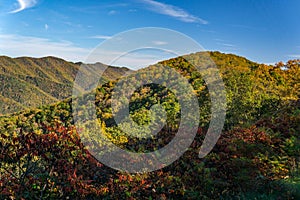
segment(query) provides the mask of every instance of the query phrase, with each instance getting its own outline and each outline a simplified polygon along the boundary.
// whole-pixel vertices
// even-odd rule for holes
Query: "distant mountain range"
[[[0,56],[0,78],[1,82],[0,91],[0,114],[7,114],[23,110],[27,108],[32,108],[47,104],[51,104],[60,100],[70,97],[72,93],[73,83],[79,68],[82,63],[78,63],[68,62],[62,59],[54,57],[33,58],[27,57],[12,58],[5,56]],[[130,71],[128,68],[122,67],[105,66],[104,64],[100,63],[90,64],[90,70],[103,70],[107,67],[100,82],[105,82],[109,80],[113,80]],[[88,73],[96,73],[95,71],[85,72]]]
[[[73,82],[80,67],[83,63],[79,62],[75,63],[66,61],[60,58],[52,57],[35,58],[27,57],[12,58],[5,56],[0,56],[0,78],[1,82],[0,89],[0,115],[3,115],[21,111],[28,108],[36,108],[42,105],[49,105],[72,96]],[[294,98],[297,93],[299,88],[297,67],[291,67],[296,70],[281,70],[282,67],[285,68],[284,64],[275,66],[266,65],[253,62],[243,57],[232,54],[228,54],[217,52],[199,52],[188,55],[192,60],[202,60],[206,62],[207,55],[210,57],[219,69],[222,77],[227,89],[231,87],[236,87],[240,90],[231,89],[227,94],[229,98],[236,93],[246,98],[246,93],[242,92],[242,89],[246,90],[245,85],[250,88],[251,85],[253,91],[260,90],[257,94],[264,95],[270,95],[275,98],[275,96],[283,98]],[[124,75],[134,72],[126,67],[119,67],[109,66],[99,63],[87,64],[88,66],[84,72],[87,76],[103,74],[98,84],[101,84],[115,80]],[[162,61],[159,63],[177,69],[182,72],[186,70],[185,61],[179,56],[178,58]],[[296,61],[289,61],[288,65],[297,66]],[[80,91],[85,91],[80,88],[76,88]],[[248,96],[252,99],[254,97]]]

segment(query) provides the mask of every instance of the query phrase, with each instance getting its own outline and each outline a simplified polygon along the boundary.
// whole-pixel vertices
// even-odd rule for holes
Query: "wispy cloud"
[[[232,43],[222,39],[217,38],[213,39],[215,40],[217,45],[222,46],[222,47],[227,49],[228,50],[237,50],[237,45],[233,44]]]
[[[213,33],[217,33],[217,31],[213,30],[208,30],[200,29],[201,32],[210,33],[215,34]]]
[[[216,43],[219,45],[226,47],[233,47],[231,48],[236,47],[236,45],[227,43]]]
[[[10,12],[11,13],[17,13],[31,7],[35,6],[38,2],[38,0],[17,0],[19,5],[18,4],[19,9],[18,7],[17,9]]]
[[[44,27],[46,31],[50,28],[49,27],[48,24],[45,24]]]
[[[134,70],[140,69],[156,63],[160,61],[172,58],[174,55],[170,53],[166,52],[155,52],[157,53],[144,51],[140,52],[140,51],[128,53],[129,54],[124,54],[124,52],[120,51],[116,51],[104,49],[96,49],[93,53],[89,55],[88,63],[92,63],[99,62],[114,66],[124,66]]]
[[[118,13],[117,11],[113,10],[112,10],[108,12],[108,15],[114,15]]]
[[[96,36],[92,36],[89,38],[96,39],[103,39],[103,40],[112,38],[112,36],[100,35],[94,35]]]
[[[205,20],[191,14],[181,8],[168,4],[167,4],[152,0],[143,0],[139,1],[147,5],[147,9],[148,9],[154,12],[172,17],[184,22],[194,23],[207,24],[208,24],[208,21]]]
[[[300,54],[292,54],[287,56],[290,58],[298,58],[296,59],[300,58]]]
[[[153,44],[156,45],[164,45],[169,44],[167,42],[163,41],[153,41]]]
[[[67,60],[74,61],[83,61],[92,49],[82,48],[77,46],[71,42],[67,41],[53,41],[49,39],[41,38],[37,37],[33,37],[18,35],[0,35],[0,44],[1,54],[13,57],[26,56],[36,57],[53,56],[62,58]]]
[[[213,40],[220,42],[225,42],[225,40],[217,38],[216,38]]]
[[[90,14],[100,13],[98,12],[108,9],[115,9],[119,8],[126,7],[130,4],[126,3],[107,3],[103,2],[98,4],[97,5],[80,7],[70,6],[67,8],[70,9],[72,11],[76,12],[80,12]],[[99,2],[101,2],[100,0]]]
[[[236,28],[248,30],[257,31],[264,31],[267,29],[264,27],[257,27],[245,25],[237,24],[227,24],[230,26]]]
[[[129,9],[128,12],[137,12],[137,9]]]
[[[61,58],[69,61],[76,62],[81,61],[90,63],[101,62],[106,64],[110,64],[118,66],[126,66],[132,69],[138,69],[168,58],[173,57],[170,53],[166,53],[162,52],[154,54],[150,52],[140,52],[130,53],[120,57],[124,52],[117,52],[112,50],[106,49],[102,50],[97,49],[95,53],[92,49],[79,47],[69,41],[53,41],[49,39],[36,37],[32,37],[19,35],[0,35],[0,47],[1,51],[0,54],[12,57],[19,57],[23,56],[38,57],[53,56]],[[97,36],[100,37],[111,37],[109,36]],[[86,60],[88,56],[89,60]]]

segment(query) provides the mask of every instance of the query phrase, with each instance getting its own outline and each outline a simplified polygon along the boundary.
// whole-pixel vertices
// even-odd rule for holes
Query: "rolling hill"
[[[65,61],[65,60],[53,57],[35,58],[26,57],[14,58],[4,56],[0,56],[0,78],[1,82],[0,91],[0,114],[8,114],[14,112],[23,110],[27,108],[35,108],[42,105],[51,104],[60,100],[70,97],[72,93],[73,83],[74,79],[79,68],[82,63],[74,63]],[[121,68],[108,66],[103,75],[102,82],[109,80],[114,80],[130,70],[126,68]],[[92,70],[98,70],[98,72],[104,69],[105,65],[100,63],[90,64],[90,71],[85,73],[98,73]]]

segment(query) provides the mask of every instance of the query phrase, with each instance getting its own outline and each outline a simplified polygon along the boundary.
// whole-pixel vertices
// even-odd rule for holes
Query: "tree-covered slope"
[[[300,199],[300,160],[299,156],[300,142],[300,94],[300,60],[292,60],[285,63],[279,63],[273,66],[255,63],[235,55],[216,52],[201,52],[167,60],[132,73],[126,77],[129,82],[115,81],[108,81],[96,89],[96,94],[86,94],[73,100],[69,98],[51,105],[46,105],[37,109],[27,110],[7,116],[0,117],[0,178],[0,197],[33,198],[48,198],[57,199],[61,198],[96,199],[102,198],[113,199],[262,199]],[[96,161],[94,156],[101,152],[94,151],[102,141],[90,143],[88,152],[82,143],[83,139],[90,137],[90,120],[91,110],[88,109],[89,101],[97,106],[95,112],[98,118],[104,135],[114,144],[128,151],[143,153],[154,151],[170,143],[179,128],[182,107],[178,98],[167,86],[175,83],[176,79],[172,77],[172,72],[161,73],[160,65],[169,66],[187,79],[198,99],[200,116],[197,134],[189,149],[174,163],[160,170],[147,173],[130,174],[116,171]],[[207,62],[208,54],[220,71],[225,85],[227,104],[225,125],[221,136],[211,153],[201,160],[198,155],[211,118],[211,110],[210,93],[203,78],[193,65]],[[141,129],[130,129],[130,134],[125,133],[122,128],[130,128],[130,124],[124,122],[121,127],[117,126],[112,114],[112,104],[116,86],[121,82],[124,87],[119,94],[127,94],[129,88],[145,80],[147,76],[168,80],[159,84],[147,84],[136,89],[130,98],[129,115],[139,126],[162,120],[160,115],[151,115],[150,109],[152,105],[159,104],[166,110],[166,123],[159,133],[150,138],[135,137],[150,130],[152,126]],[[75,127],[72,114],[74,102],[88,100],[75,111],[78,117],[84,121],[83,127]],[[115,108],[120,113],[124,107],[124,98],[119,98]],[[185,97],[190,98],[188,93]]]
[[[73,87],[73,82],[81,63],[74,63],[65,61],[65,60],[53,57],[35,58],[26,57],[14,58],[4,56],[0,56],[0,78],[1,82],[0,91],[0,95],[2,96],[3,100],[0,106],[0,114],[8,114],[16,111],[20,111],[24,108],[35,108],[46,104],[50,104],[62,100],[71,96]],[[130,70],[126,68],[109,67],[109,66],[103,75],[102,81],[113,80],[119,77],[123,74]],[[106,66],[97,62],[97,68],[93,67],[93,64],[89,65],[91,69],[103,70]]]

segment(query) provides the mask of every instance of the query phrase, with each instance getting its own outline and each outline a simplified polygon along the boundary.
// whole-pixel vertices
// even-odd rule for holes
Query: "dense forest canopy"
[[[147,84],[138,88],[129,99],[129,117],[139,125],[151,125],[144,129],[131,129],[131,136],[122,130],[131,125],[123,122],[122,127],[116,125],[111,107],[115,88],[119,80],[114,80],[128,70],[115,69],[105,74],[110,74],[111,80],[100,82],[95,94],[86,94],[76,99],[68,98],[50,105],[45,105],[0,117],[0,159],[1,163],[0,174],[0,198],[7,199],[21,198],[36,199],[84,198],[89,199],[105,198],[152,199],[231,199],[237,196],[242,199],[295,199],[300,198],[300,156],[300,60],[292,60],[285,63],[281,62],[274,65],[257,64],[239,56],[217,52],[200,52],[163,61],[157,64],[167,66],[174,69],[186,79],[191,86],[199,104],[199,121],[197,134],[189,149],[176,161],[163,169],[147,173],[131,174],[114,170],[97,161],[94,156],[93,148],[102,144],[100,140],[90,144],[88,149],[82,144],[82,140],[89,137],[89,132],[85,131],[92,123],[86,120],[80,135],[74,125],[72,109],[72,101],[93,100],[96,107],[96,114],[103,134],[113,143],[123,149],[133,152],[149,152],[154,151],[168,144],[175,136],[180,124],[182,107],[178,97],[167,87],[167,83],[157,84]],[[58,92],[61,97],[68,97],[69,87],[74,78],[78,65],[53,58],[34,59],[30,58],[13,59],[1,57],[0,62],[1,70],[1,79],[7,84],[0,97],[16,106],[22,103],[11,101],[18,93],[13,83],[20,81],[15,86],[22,86],[32,99],[41,98],[50,93],[57,99],[53,93]],[[204,60],[208,54],[217,67],[225,85],[227,106],[225,125],[221,136],[212,152],[203,159],[198,159],[198,153],[208,128],[211,117],[211,95],[201,74],[189,60],[198,62]],[[146,73],[158,78],[169,75],[161,73],[154,65],[147,68],[132,72],[128,77],[133,84],[141,80]],[[153,124],[162,120],[166,122],[159,133],[151,138],[135,137],[151,130]],[[161,119],[161,115],[153,115],[149,109],[156,104],[160,104],[165,109],[166,119]],[[77,114],[82,119],[89,119],[89,111],[83,103]],[[37,83],[40,79],[50,88],[36,89],[37,85],[25,88],[26,84]],[[121,98],[116,111],[121,113],[123,104]],[[24,70],[17,74],[13,69],[17,66]],[[55,84],[65,85],[58,90]],[[43,61],[43,65],[37,64]],[[126,94],[127,90],[121,91]]]
[[[0,115],[8,114],[30,108],[36,108],[42,105],[54,103],[70,97],[72,93],[73,83],[76,75],[82,63],[76,63],[68,62],[62,59],[54,57],[33,58],[27,57],[12,58],[4,56],[0,56],[0,79],[2,84],[0,88]],[[120,68],[111,66],[106,66],[100,63],[93,64],[90,64],[90,70],[85,72],[86,74],[93,73],[100,73],[107,67],[108,67],[104,73],[101,80],[103,83],[109,80],[114,80],[130,70],[126,68]],[[98,71],[93,71],[93,69],[97,69]]]

